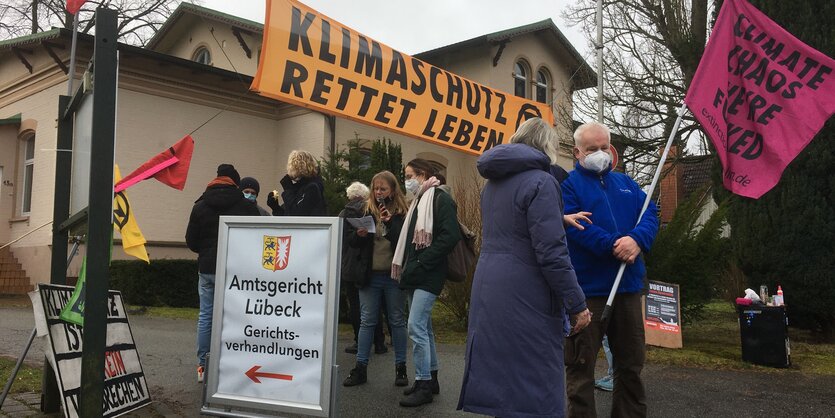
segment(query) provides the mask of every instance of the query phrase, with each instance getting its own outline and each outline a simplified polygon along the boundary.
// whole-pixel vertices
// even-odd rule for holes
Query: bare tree
[[[673,127],[677,110],[694,75],[706,43],[709,0],[604,0],[604,41],[605,47],[603,76],[604,80],[604,120],[614,131],[627,139],[627,150],[621,150],[629,172],[645,179],[658,157],[658,150],[666,141]],[[580,0],[564,15],[571,24],[579,24],[586,32],[587,39],[594,40],[596,0]],[[703,141],[694,123],[683,123],[676,135],[676,144],[681,151],[691,138]],[[593,93],[581,92],[575,96],[577,111],[590,116],[596,114],[596,98]]]
[[[90,12],[100,6],[111,8],[117,11],[119,20],[118,30],[120,35],[120,41],[135,45],[144,45],[167,19],[182,0],[88,0],[79,15],[79,33],[93,33],[95,25],[94,14]],[[73,16],[65,11],[66,0],[5,0],[0,7],[0,39],[9,39],[57,27],[71,28]]]

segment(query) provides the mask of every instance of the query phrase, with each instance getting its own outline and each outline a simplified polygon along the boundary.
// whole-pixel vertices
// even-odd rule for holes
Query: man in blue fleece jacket
[[[641,254],[650,250],[658,229],[657,208],[652,201],[638,223],[640,212],[646,195],[635,181],[623,174],[611,171],[610,134],[607,126],[594,122],[581,125],[574,133],[576,166],[562,186],[566,213],[591,212],[592,224],[583,222],[584,229],[570,228],[566,229],[570,257],[580,285],[587,299],[587,305],[593,315],[591,325],[576,335],[567,338],[565,346],[565,359],[570,417],[596,417],[594,395],[594,378],[595,362],[605,333],[608,337],[614,364],[613,416],[646,416],[647,412],[644,387],[640,376],[646,355],[641,298],[646,270]],[[626,262],[627,266],[615,298],[608,328],[604,330],[600,319],[621,262]]]

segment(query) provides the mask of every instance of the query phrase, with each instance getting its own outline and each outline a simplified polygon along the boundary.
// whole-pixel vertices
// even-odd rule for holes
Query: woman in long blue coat
[[[482,193],[483,242],[471,293],[465,370],[458,408],[469,412],[500,417],[560,417],[565,415],[565,396],[563,342],[567,328],[565,313],[570,314],[574,333],[589,323],[590,317],[568,255],[562,213],[563,204],[558,183],[548,170],[556,155],[557,139],[554,130],[539,118],[524,122],[511,139],[511,144],[497,146],[483,154],[477,162],[480,174],[488,180]]]

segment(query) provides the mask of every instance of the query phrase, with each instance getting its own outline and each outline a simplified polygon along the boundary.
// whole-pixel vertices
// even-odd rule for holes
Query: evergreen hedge
[[[139,260],[115,260],[110,263],[110,288],[122,292],[125,302],[132,305],[149,306],[192,307],[199,307],[199,301],[197,292],[198,268],[196,260],[174,259],[153,260],[148,264]]]
[[[726,270],[728,259],[729,239],[722,237],[728,205],[723,201],[702,226],[697,224],[703,206],[710,195],[705,188],[692,193],[676,210],[672,219],[658,234],[651,251],[645,255],[648,278],[652,280],[679,284],[680,288],[682,318],[685,323],[689,323],[702,317],[704,306],[715,297],[716,288]]]
[[[776,187],[757,200],[731,195],[728,218],[731,227],[732,257],[747,278],[749,287],[757,290],[761,284],[766,284],[772,294],[780,284],[784,291],[789,321],[792,325],[813,330],[822,339],[835,340],[835,236],[835,133],[835,119],[830,119],[805,149],[788,166]],[[781,0],[751,0],[752,4],[796,37],[830,57],[835,56],[835,2],[828,0],[785,1]],[[716,189],[721,199],[729,194],[725,191]],[[713,183],[721,184],[718,172]]]

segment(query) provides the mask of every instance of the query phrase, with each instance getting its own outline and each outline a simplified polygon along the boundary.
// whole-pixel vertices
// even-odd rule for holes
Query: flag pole
[[[665,147],[658,164],[641,210],[636,225],[640,223],[641,219],[648,207],[659,178],[673,141],[680,125],[682,118],[686,111],[686,106],[683,101],[677,112],[678,116],[671,131]],[[605,328],[612,311],[613,302],[626,267],[626,262],[622,262],[619,269],[612,288],[609,295],[602,315],[601,320]]]
[[[79,17],[80,9],[74,13],[72,36],[71,50],[70,65],[68,73],[68,91],[67,95],[73,97],[73,86],[75,69],[76,59],[77,36],[78,32],[79,21]]]
[[[597,3],[596,17],[597,33],[596,41],[597,59],[598,82],[597,91],[597,121],[602,124],[603,122],[604,83],[603,72],[603,55],[604,51],[603,38],[603,0],[598,0]]]

